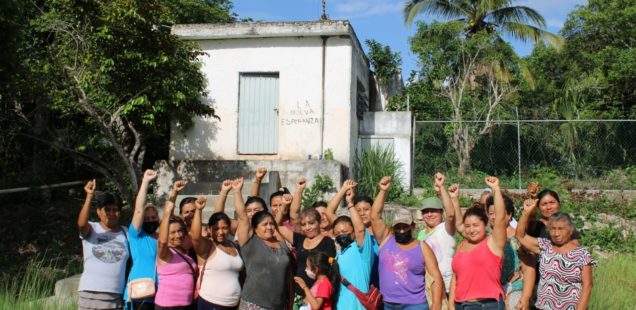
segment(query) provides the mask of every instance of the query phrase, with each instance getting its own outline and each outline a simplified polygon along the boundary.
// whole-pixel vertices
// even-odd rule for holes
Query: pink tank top
[[[175,249],[169,248],[172,254],[171,260],[165,264],[157,264],[158,284],[157,292],[155,298],[155,304],[164,307],[168,307],[187,306],[193,304],[194,281],[193,270],[197,269],[196,262],[186,254],[178,254]]]
[[[489,248],[487,242],[488,238],[486,238],[470,251],[457,251],[452,262],[452,267],[453,271],[456,275],[455,302],[462,302],[475,299],[498,299],[503,293],[500,281],[503,260],[501,256],[496,256]]]

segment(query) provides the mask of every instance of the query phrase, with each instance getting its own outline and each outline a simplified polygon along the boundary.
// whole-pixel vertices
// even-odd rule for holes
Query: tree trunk
[[[458,171],[458,175],[463,177],[470,171],[471,167],[471,154],[474,147],[473,139],[470,135],[468,128],[461,124],[454,128],[453,133],[453,146],[455,149],[459,164]]]

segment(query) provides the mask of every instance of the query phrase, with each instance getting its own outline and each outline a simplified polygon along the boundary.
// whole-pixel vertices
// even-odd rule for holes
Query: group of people
[[[384,207],[391,183],[391,177],[383,177],[378,184],[378,195],[374,198],[356,195],[356,181],[347,179],[329,203],[317,202],[310,207],[302,208],[302,197],[307,181],[303,178],[297,181],[293,194],[284,187],[270,195],[268,203],[257,195],[267,170],[259,167],[248,200],[243,200],[243,177],[223,181],[212,215],[204,226],[202,214],[207,202],[205,196],[184,198],[179,202],[178,216],[174,214],[177,195],[188,185],[184,180],[175,182],[160,219],[158,207],[145,203],[149,185],[158,176],[154,170],[145,171],[135,203],[132,220],[128,227],[120,226],[121,200],[115,195],[106,192],[95,199],[99,222],[88,221],[96,185],[94,180],[85,184],[86,200],[77,219],[83,246],[84,267],[79,286],[78,309],[314,309],[387,309],[586,309],[592,286],[592,267],[595,263],[587,249],[580,246],[575,226],[569,215],[561,212],[558,194],[548,189],[539,192],[536,185],[531,186],[518,223],[514,220],[515,206],[494,176],[484,179],[488,189],[479,203],[464,210],[460,207],[460,187],[456,184],[447,187],[444,174],[438,173],[434,175],[434,196],[421,201],[422,228],[418,234],[412,211],[399,207],[385,212]],[[236,216],[233,220],[224,213],[226,198],[232,191]]]

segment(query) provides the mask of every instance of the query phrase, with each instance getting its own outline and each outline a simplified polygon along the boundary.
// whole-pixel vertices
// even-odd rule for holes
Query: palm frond
[[[500,26],[504,33],[508,33],[514,38],[519,40],[523,42],[545,42],[557,48],[561,47],[564,41],[562,37],[560,36],[534,26],[523,23],[513,22],[507,22],[500,25]]]
[[[492,22],[500,25],[508,22],[525,23],[529,23],[541,28],[546,28],[545,18],[535,10],[529,7],[525,6],[512,6],[510,7],[505,7],[499,8],[490,12],[489,17],[492,18]]]
[[[420,14],[425,15],[436,15],[446,19],[457,18],[467,15],[458,4],[459,4],[457,0],[411,0],[406,3],[403,11],[405,19],[405,23],[410,26],[413,22],[415,17]]]

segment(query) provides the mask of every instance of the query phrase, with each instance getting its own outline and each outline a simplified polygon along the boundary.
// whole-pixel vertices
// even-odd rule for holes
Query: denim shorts
[[[418,304],[402,304],[386,302],[385,300],[384,305],[384,310],[428,310],[429,308],[428,303],[425,301],[424,303]]]

